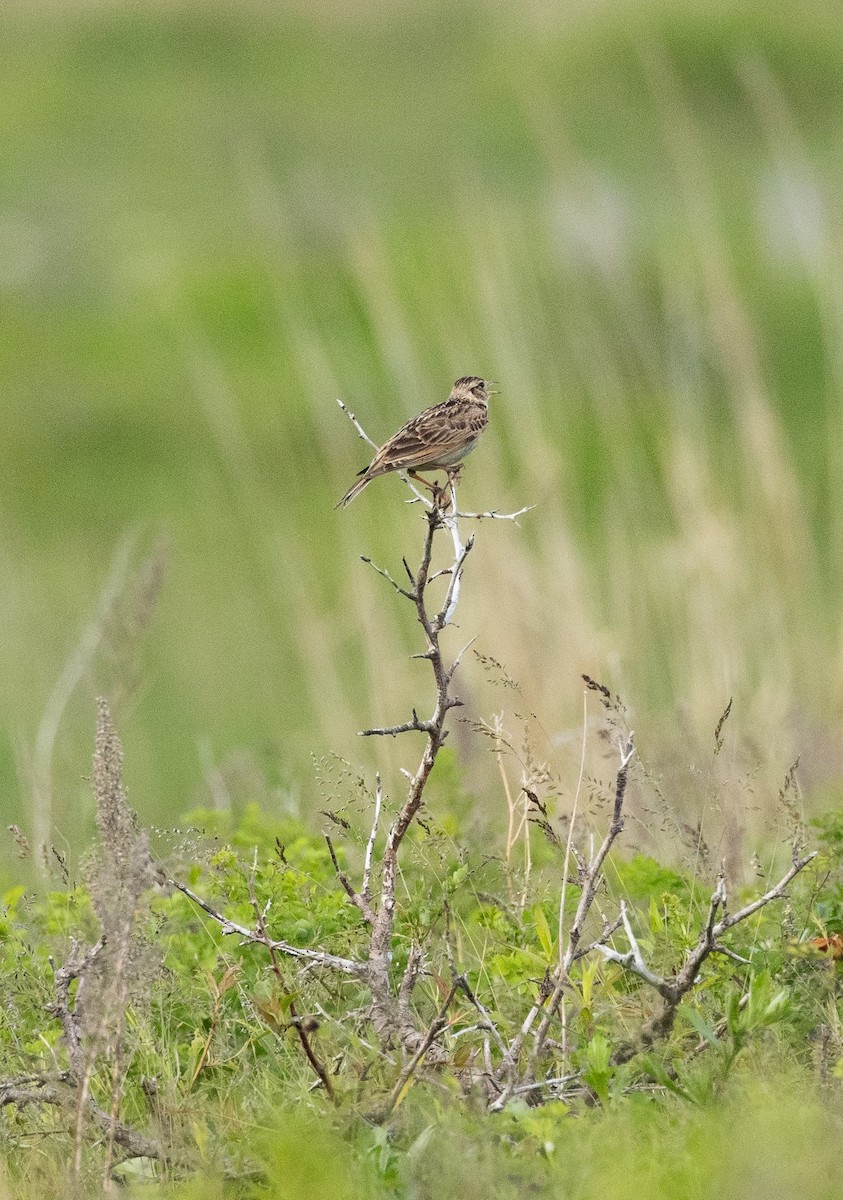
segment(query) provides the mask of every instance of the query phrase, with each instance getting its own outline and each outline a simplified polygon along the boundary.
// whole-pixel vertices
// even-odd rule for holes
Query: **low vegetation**
[[[332,764],[323,837],[252,807],[235,823],[229,813],[197,812],[176,842],[154,849],[125,799],[121,747],[105,700],[99,703],[93,773],[99,837],[80,882],[35,899],[19,887],[3,897],[2,968],[7,997],[0,1090],[9,1187],[18,1195],[48,1195],[69,1177],[78,1195],[120,1182],[187,1195],[198,1176],[230,1195],[425,1196],[511,1194],[563,1183],[573,1197],[614,1179],[616,1195],[647,1180],[669,1197],[684,1173],[703,1189],[728,1171],[756,1172],[727,1126],[762,1119],[762,1137],[775,1142],[777,1125],[817,1112],[818,1128],[834,1137],[843,1054],[837,1000],[843,927],[843,821],[829,818],[810,835],[802,823],[795,768],[787,773],[777,802],[790,838],[745,882],[746,867],[714,862],[701,827],[684,829],[687,865],[665,863],[624,848],[630,791],[647,785],[620,699],[590,677],[584,680],[614,764],[611,787],[584,778],[570,796],[527,745],[518,751],[500,723],[473,729],[492,743],[491,771],[518,761],[522,770],[505,842],[480,845],[453,815],[460,804],[424,803],[439,766],[456,790],[460,773],[444,744],[459,710],[458,665],[445,651],[473,541],[463,543],[455,515],[428,510],[421,559],[402,584],[377,566],[386,586],[414,606],[432,679],[432,715],[364,733],[422,740],[417,768],[389,781],[359,775],[345,762]],[[669,1171],[641,1151],[668,1136],[676,1159]],[[724,1139],[726,1151],[697,1162],[698,1139]],[[713,757],[723,750],[728,711],[711,739]],[[435,569],[437,537],[451,548],[444,565]],[[784,1089],[788,1103],[766,1106],[770,1089]]]

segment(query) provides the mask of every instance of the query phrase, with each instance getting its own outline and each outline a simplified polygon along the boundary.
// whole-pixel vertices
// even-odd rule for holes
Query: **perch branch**
[[[423,721],[418,716],[414,708],[411,721],[388,727],[378,727],[360,731],[358,735],[362,737],[381,736],[389,736],[394,737],[404,733],[417,731],[428,734],[432,732],[433,725],[432,720]]]
[[[453,515],[459,519],[483,521],[481,520],[502,520],[511,521],[517,525],[519,524],[517,518],[536,508],[536,505],[529,505],[510,513],[503,513],[493,510],[482,512],[457,512]]]
[[[374,1118],[376,1123],[384,1123],[391,1115],[400,1102],[418,1067],[434,1041],[447,1025],[447,1015],[456,993],[460,986],[459,981],[455,980],[452,985],[447,997],[415,1053],[404,1068],[392,1090],[385,1106]]]
[[[326,832],[324,835],[332,862],[339,881],[353,905],[359,910],[367,922],[371,924],[375,921],[371,907],[362,894],[357,892],[346,875],[340,867],[332,841]]]
[[[411,721],[400,725],[365,731],[364,735],[395,736],[400,733],[415,731],[424,733],[426,741],[415,773],[408,773],[408,788],[405,798],[388,831],[380,863],[380,896],[372,926],[367,973],[373,1004],[373,1021],[379,1036],[387,1044],[396,1033],[408,1052],[416,1054],[421,1035],[407,1020],[409,1008],[395,997],[390,979],[391,945],[394,927],[399,853],[404,838],[422,806],[425,788],[439,752],[447,737],[446,722],[449,711],[462,702],[449,691],[463,650],[450,665],[446,665],[440,644],[440,634],[453,617],[459,598],[459,585],[463,567],[473,541],[461,545],[455,518],[433,508],[427,515],[427,526],[420,564],[414,573],[404,561],[411,584],[410,591],[425,641],[424,659],[430,662],[436,691],[435,707],[430,718],[422,722],[414,709]],[[455,556],[443,605],[435,615],[430,613],[426,589],[432,578],[431,566],[435,533],[444,528],[450,532]],[[455,510],[455,481],[451,478],[451,500]]]
[[[352,423],[360,438],[376,451],[380,449],[378,445],[366,432],[354,414],[341,399],[337,397],[337,403],[341,409]],[[433,507],[431,501],[413,484],[404,471],[400,471],[396,473],[413,493],[416,501],[420,501],[429,508]]]

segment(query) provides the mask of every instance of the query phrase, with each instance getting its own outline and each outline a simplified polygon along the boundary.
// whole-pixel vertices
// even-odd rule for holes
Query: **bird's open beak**
[[[497,381],[490,381],[486,381],[486,388],[489,395],[500,394],[500,390],[498,386]]]

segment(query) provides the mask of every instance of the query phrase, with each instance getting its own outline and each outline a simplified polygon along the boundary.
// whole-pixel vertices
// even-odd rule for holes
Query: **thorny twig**
[[[337,404],[350,420],[357,432],[359,437],[363,440],[376,452],[380,447],[366,432],[354,414],[341,399],[337,397]],[[428,507],[432,507],[430,499],[416,487],[403,471],[398,471],[399,476],[413,493],[416,500],[421,502]]]
[[[258,944],[314,966],[330,968],[352,976],[362,976],[366,969],[366,963],[325,952],[294,946],[282,940],[272,939],[267,932],[249,928],[231,920],[178,880],[168,877],[167,882],[187,897],[219,925],[224,936],[235,935],[241,938],[241,944]]]
[[[219,924],[224,933],[237,935],[245,942],[264,945],[271,952],[294,957],[310,965],[327,967],[361,979],[369,987],[373,1024],[382,1048],[397,1040],[412,1063],[418,1060],[420,1049],[437,1035],[436,1022],[433,1034],[420,1031],[413,1020],[410,999],[422,965],[421,949],[414,947],[397,991],[391,977],[392,944],[395,920],[399,854],[405,836],[419,813],[430,774],[447,734],[446,724],[449,711],[462,703],[450,690],[466,646],[447,664],[439,640],[444,629],[452,623],[459,601],[463,570],[474,540],[460,541],[455,475],[449,474],[449,496],[442,488],[431,501],[406,480],[415,497],[425,504],[426,528],[420,565],[414,570],[403,560],[408,586],[398,583],[388,571],[363,558],[396,592],[414,605],[425,643],[424,653],[417,655],[430,663],[435,685],[435,700],[432,715],[423,720],[414,709],[410,721],[361,731],[361,736],[392,737],[418,731],[426,740],[415,772],[405,772],[408,780],[406,795],[388,829],[378,863],[379,895],[374,899],[372,881],[382,805],[381,783],[378,777],[373,821],[366,847],[362,884],[359,892],[341,867],[330,837],[325,838],[340,883],[349,899],[370,926],[368,953],[364,960],[347,959],[324,951],[304,949],[270,937],[264,923],[250,929],[224,916],[185,885],[173,880],[172,884]],[[434,539],[438,530],[449,532],[453,548],[453,564],[443,573],[449,579],[440,608],[432,610],[427,587],[441,573],[432,571]],[[376,445],[343,402],[337,401],[360,435],[372,448]],[[528,509],[511,514],[466,514],[466,518],[514,519]],[[494,1027],[480,1006],[489,1029]],[[472,1004],[480,1005],[472,992]]]
[[[361,891],[361,896],[367,904],[371,904],[371,874],[374,849],[378,831],[383,795],[380,775],[378,772],[376,779],[375,803],[373,820],[366,848]]]
[[[449,692],[457,662],[446,666],[440,643],[440,633],[452,615],[458,594],[457,583],[471,543],[459,550],[444,607],[434,616],[429,611],[427,595],[435,532],[443,525],[443,516],[437,509],[427,513],[427,526],[421,563],[412,577],[411,597],[425,638],[425,658],[430,662],[436,690],[435,710],[427,721],[420,721],[415,711],[406,731],[419,730],[425,734],[426,741],[419,764],[410,778],[406,797],[389,829],[380,862],[381,892],[370,939],[368,966],[368,982],[372,993],[374,1024],[379,1035],[387,1040],[398,1030],[389,974],[389,964],[395,913],[395,892],[398,873],[398,855],[404,838],[421,807],[426,784],[447,734],[445,727],[448,713],[461,702]],[[403,726],[368,733],[394,736],[393,732],[405,731]]]
[[[753,915],[772,901],[783,897],[789,884],[817,855],[813,852],[795,860],[782,878],[762,895],[733,914],[726,913],[727,894],[724,874],[720,874],[710,900],[706,919],[696,944],[688,953],[682,967],[674,976],[660,977],[647,966],[634,934],[626,908],[622,901],[622,913],[625,932],[630,948],[625,954],[605,945],[595,947],[606,960],[615,962],[641,978],[657,991],[664,1002],[661,1011],[642,1029],[634,1040],[620,1047],[612,1058],[618,1064],[626,1062],[642,1049],[668,1034],[673,1027],[679,1004],[698,982],[700,969],[710,954],[728,952],[720,944],[720,939],[725,932]],[[718,912],[723,912],[722,919],[717,920]]]
[[[374,852],[382,808],[382,790],[378,778],[374,818],[366,849],[362,885],[359,892],[340,866],[330,836],[326,840],[338,878],[351,903],[357,907],[371,928],[367,957],[363,960],[349,959],[321,950],[298,947],[270,936],[264,919],[249,928],[227,917],[181,882],[171,878],[170,883],[216,921],[225,935],[237,935],[243,943],[261,944],[272,954],[282,954],[312,965],[336,970],[365,981],[371,994],[373,1024],[383,1047],[395,1039],[413,1059],[427,1036],[417,1029],[411,1017],[410,996],[421,965],[421,951],[414,950],[397,993],[390,972],[399,854],[403,840],[420,810],[426,785],[438,754],[447,737],[446,722],[448,713],[462,702],[451,693],[451,685],[463,651],[447,664],[440,643],[441,632],[451,622],[458,600],[462,570],[473,543],[461,545],[455,519],[432,507],[426,512],[426,529],[421,561],[415,572],[404,562],[411,587],[397,589],[412,601],[426,641],[423,658],[430,662],[435,684],[435,703],[431,717],[422,721],[414,710],[411,721],[399,725],[362,731],[364,736],[392,736],[411,731],[421,732],[426,740],[416,772],[409,774],[407,793],[388,830],[379,863],[380,892],[376,902],[372,895]],[[442,528],[450,529],[455,555],[443,604],[432,613],[428,597],[435,534]]]

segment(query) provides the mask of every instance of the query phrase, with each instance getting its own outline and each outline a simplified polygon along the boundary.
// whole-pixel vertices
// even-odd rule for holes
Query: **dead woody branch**
[[[374,818],[368,839],[362,887],[358,892],[342,869],[330,837],[326,838],[339,883],[371,929],[366,959],[348,959],[325,951],[297,947],[269,936],[265,920],[248,927],[227,917],[178,880],[169,882],[218,923],[224,934],[237,936],[244,943],[263,945],[271,955],[284,955],[311,966],[332,969],[363,980],[371,993],[372,1021],[380,1042],[385,1046],[397,1041],[409,1055],[415,1055],[427,1035],[413,1023],[410,997],[421,967],[420,953],[412,953],[403,979],[396,990],[391,977],[392,945],[396,911],[396,893],[400,848],[422,805],[427,781],[447,736],[446,722],[449,712],[462,703],[450,690],[460,656],[447,663],[439,639],[453,615],[459,596],[459,580],[473,540],[460,544],[455,519],[432,507],[425,514],[426,529],[420,565],[411,575],[413,584],[406,594],[413,604],[426,641],[422,657],[430,662],[435,686],[435,702],[431,717],[422,722],[414,711],[412,721],[403,725],[363,731],[365,736],[391,736],[415,730],[424,734],[426,740],[416,770],[411,774],[405,797],[389,828],[377,867],[380,879],[380,893],[375,901],[371,893],[375,846],[381,814],[382,794],[378,780]],[[443,602],[432,607],[428,595],[435,534],[446,527],[450,531],[456,555]]]
[[[619,1047],[612,1059],[617,1065],[627,1062],[639,1052],[669,1034],[674,1024],[678,1008],[683,999],[698,984],[702,965],[713,952],[734,957],[731,951],[720,943],[720,939],[729,929],[746,920],[772,901],[783,898],[790,883],[817,855],[813,853],[795,859],[783,877],[763,895],[733,914],[726,913],[727,895],[725,877],[722,870],[710,899],[706,919],[695,946],[690,950],[680,970],[673,976],[661,977],[647,966],[635,936],[626,906],[621,902],[622,921],[629,948],[628,952],[622,953],[602,943],[595,947],[607,961],[615,962],[640,978],[657,992],[664,1002],[662,1008],[640,1031],[635,1039]],[[717,920],[718,913],[724,914]]]
[[[722,871],[709,901],[706,917],[695,945],[688,953],[680,970],[674,976],[662,977],[648,966],[635,936],[626,902],[621,899],[619,916],[611,922],[604,917],[602,933],[585,945],[582,940],[585,924],[595,904],[607,856],[624,828],[624,809],[629,769],[634,751],[632,734],[620,748],[620,760],[610,824],[600,847],[590,859],[576,851],[580,894],[574,917],[561,949],[558,967],[539,989],[539,994],[504,1055],[492,1079],[491,1111],[500,1111],[512,1096],[525,1093],[537,1094],[536,1089],[547,1086],[547,1080],[540,1078],[540,1068],[551,1044],[550,1035],[574,962],[595,951],[640,978],[657,992],[663,1001],[661,1010],[641,1028],[636,1037],[617,1048],[611,1060],[619,1066],[671,1032],[679,1004],[700,981],[700,972],[707,958],[714,953],[740,958],[720,941],[727,932],[771,902],[783,897],[794,878],[814,859],[814,853],[801,856],[794,850],[792,865],[775,885],[733,914],[728,914],[725,878]],[[622,953],[608,943],[622,926],[630,949]],[[525,1044],[532,1033],[533,1040],[526,1068],[520,1069]],[[557,1060],[553,1065],[554,1073],[560,1065]]]
[[[436,490],[433,501],[412,489],[417,500],[424,502],[424,537],[419,565],[414,570],[403,560],[406,583],[399,584],[388,571],[374,565],[368,557],[362,559],[402,597],[412,603],[425,645],[414,657],[429,662],[434,686],[434,703],[430,716],[422,719],[414,708],[410,721],[360,731],[363,737],[390,737],[419,732],[425,740],[415,770],[405,772],[408,782],[403,799],[387,830],[381,853],[376,853],[384,799],[378,776],[372,824],[366,843],[362,882],[358,890],[342,866],[330,835],[325,838],[339,883],[369,928],[367,951],[358,959],[345,958],[321,949],[302,949],[270,936],[266,918],[248,927],[231,920],[177,879],[169,882],[218,923],[224,934],[237,936],[241,942],[264,946],[271,955],[297,959],[304,967],[322,967],[355,977],[366,985],[371,1001],[370,1016],[380,1047],[400,1046],[405,1062],[384,1111],[391,1112],[420,1063],[434,1052],[433,1045],[445,1027],[448,1008],[459,985],[475,1004],[485,1013],[467,983],[454,984],[450,998],[432,1024],[425,1026],[413,1008],[412,994],[425,965],[421,948],[412,945],[404,974],[396,981],[392,969],[399,862],[402,846],[423,805],[425,790],[439,752],[447,739],[449,712],[462,704],[451,688],[466,645],[451,659],[446,658],[440,636],[452,622],[459,603],[463,571],[475,540],[471,536],[463,543],[460,537],[455,477],[450,477],[447,489]],[[449,536],[452,552],[451,564],[440,572],[433,569],[434,548],[440,530]],[[440,579],[446,582],[434,601],[430,587]],[[348,414],[360,436],[372,444],[352,414]],[[474,517],[501,517],[501,513],[470,514]],[[505,1046],[495,1030],[496,1041]]]

